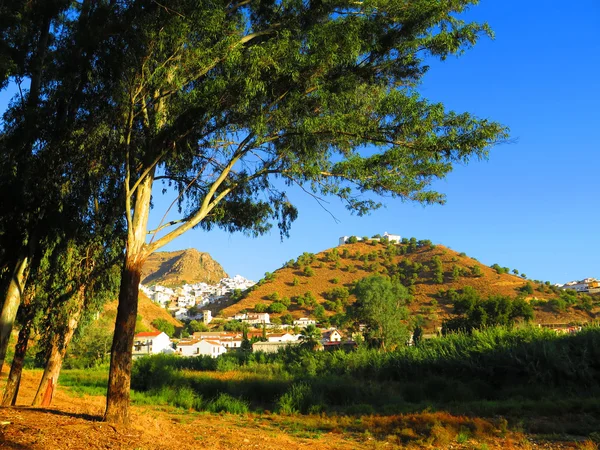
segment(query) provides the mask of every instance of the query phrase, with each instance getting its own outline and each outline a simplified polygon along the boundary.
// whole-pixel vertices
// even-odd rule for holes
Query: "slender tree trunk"
[[[79,320],[83,311],[84,294],[82,289],[78,296],[77,309],[69,319],[63,336],[59,333],[55,333],[52,340],[50,354],[47,361],[44,372],[37,391],[31,406],[37,406],[50,407],[53,398],[54,388],[57,384],[60,373],[66,352],[79,323]]]
[[[33,321],[33,314],[27,314],[29,316],[23,325],[19,333],[14,356],[12,363],[10,372],[5,389],[2,401],[2,406],[15,406],[20,384],[21,376],[27,349],[31,328]]]
[[[130,385],[133,344],[137,315],[139,288],[142,267],[147,257],[145,240],[147,233],[147,225],[150,208],[151,192],[155,172],[151,171],[138,186],[135,195],[135,203],[133,216],[128,216],[128,229],[127,248],[121,278],[118,307],[112,346],[107,398],[107,405],[104,421],[125,425],[129,425]],[[129,191],[127,187],[127,196]]]
[[[24,251],[17,260],[6,294],[0,317],[0,372],[4,362],[11,333],[24,289],[27,278],[29,266],[29,258]]]
[[[143,262],[128,257],[125,262],[120,286],[119,301],[116,323],[111,351],[110,371],[107,398],[107,407],[105,415],[105,421],[127,425],[129,421],[129,405],[130,383],[132,363],[132,351],[137,315],[139,285],[141,278],[141,270]]]

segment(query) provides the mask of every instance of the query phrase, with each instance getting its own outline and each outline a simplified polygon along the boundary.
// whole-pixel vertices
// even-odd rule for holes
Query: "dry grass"
[[[48,409],[33,409],[28,407],[42,371],[26,370],[24,376],[17,408],[0,408],[0,422],[11,422],[0,427],[0,448],[5,449],[144,449],[151,450],[222,449],[231,450],[252,448],[269,450],[296,449],[328,450],[425,448],[482,449],[568,448],[595,449],[593,441],[556,441],[548,442],[505,430],[505,424],[502,420],[456,416],[443,412],[425,412],[417,414],[360,417],[315,415],[303,416],[281,416],[267,413],[238,415],[198,413],[170,407],[132,406],[132,422],[129,428],[117,427],[101,422],[105,399],[101,396],[73,397],[66,388],[58,387],[53,407]],[[469,432],[469,441],[461,443],[457,440],[458,434]],[[9,369],[5,365],[2,377],[3,381]]]

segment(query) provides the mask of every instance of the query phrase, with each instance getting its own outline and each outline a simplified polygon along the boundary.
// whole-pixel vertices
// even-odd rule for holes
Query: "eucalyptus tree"
[[[0,318],[0,365],[4,361],[8,341],[26,283],[30,265],[37,243],[37,233],[41,226],[43,216],[40,212],[40,198],[36,194],[36,183],[40,182],[40,167],[49,168],[44,164],[36,165],[37,144],[41,141],[37,126],[42,122],[39,107],[43,96],[44,74],[52,41],[51,24],[67,6],[68,1],[52,0],[47,2],[39,1],[17,1],[1,7],[3,18],[0,27],[2,38],[0,50],[3,61],[0,76],[0,83],[3,88],[12,77],[19,86],[20,97],[4,116],[4,128],[0,140],[0,201],[2,208],[0,219],[0,235],[3,251],[1,264],[4,268],[5,295]],[[24,79],[29,79],[29,89],[24,94],[21,85]]]
[[[506,129],[497,123],[448,110],[419,96],[418,86],[427,69],[426,58],[443,59],[475,44],[479,37],[491,33],[486,24],[466,23],[457,17],[476,0],[415,1],[385,0],[307,2],[300,0],[264,1],[220,1],[174,0],[163,4],[149,0],[116,2],[113,18],[121,30],[107,48],[106,58],[120,61],[120,81],[106,97],[107,106],[114,107],[112,149],[122,160],[127,242],[112,351],[105,420],[120,422],[128,421],[131,358],[141,267],[150,254],[195,226],[210,230],[216,227],[260,236],[276,222],[283,237],[298,214],[285,192],[297,187],[318,198],[329,195],[339,197],[351,211],[361,215],[381,206],[373,194],[426,203],[444,203],[444,196],[429,187],[452,170],[453,164],[487,156],[489,146],[506,137]],[[176,188],[179,195],[175,201],[182,218],[163,223],[150,233],[147,228],[154,182],[162,179]]]
[[[21,36],[30,45],[15,46],[19,63],[10,75],[17,84],[29,78],[29,91],[19,86],[19,93],[3,116],[3,126],[0,136],[0,201],[3,206],[0,216],[0,240],[6,252],[1,263],[12,269],[5,271],[5,295],[0,320],[0,364],[4,359],[9,337],[32,264],[41,259],[56,242],[72,240],[81,229],[81,220],[88,215],[92,204],[101,205],[103,201],[99,197],[110,190],[111,164],[103,158],[101,122],[93,114],[104,101],[90,90],[94,63],[103,38],[111,33],[104,29],[104,16],[110,2],[84,1],[80,4],[64,0],[14,2],[23,9],[22,20],[12,27],[17,31],[2,34]]]

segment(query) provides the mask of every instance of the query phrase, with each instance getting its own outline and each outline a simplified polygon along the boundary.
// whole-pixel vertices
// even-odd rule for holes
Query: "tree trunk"
[[[63,336],[55,334],[52,340],[50,354],[47,361],[44,372],[37,391],[31,406],[37,406],[50,407],[53,397],[53,390],[57,383],[63,363],[66,352],[79,323],[83,308],[83,297],[82,297],[78,309],[68,321],[67,328]]]
[[[10,372],[5,389],[2,401],[2,406],[15,406],[19,389],[22,371],[24,364],[25,357],[33,319],[33,315],[30,313],[28,318],[23,325],[19,333],[14,356],[12,363]]]
[[[107,398],[107,407],[105,415],[105,421],[127,425],[129,421],[129,399],[132,362],[132,350],[136,324],[138,301],[139,286],[143,261],[137,262],[131,258],[126,259],[123,271],[120,288],[118,309],[111,353],[110,371]]]
[[[145,240],[147,233],[147,225],[150,208],[151,193],[154,177],[154,169],[142,181],[135,192],[135,204],[132,216],[128,214],[128,232],[126,253],[121,278],[118,307],[112,346],[107,398],[107,405],[104,421],[125,425],[129,424],[130,383],[132,363],[132,354],[137,314],[139,288],[142,267],[147,257]],[[126,196],[131,195],[128,186]]]
[[[0,316],[0,371],[3,366],[11,334],[16,316],[24,289],[28,273],[29,263],[29,258],[25,252],[20,255],[17,261],[7,290],[6,295]]]

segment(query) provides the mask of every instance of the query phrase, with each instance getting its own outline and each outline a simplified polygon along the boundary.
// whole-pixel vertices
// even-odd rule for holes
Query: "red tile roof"
[[[155,331],[153,332],[141,332],[135,335],[135,338],[142,337],[156,337],[158,336],[163,332],[159,331]]]

